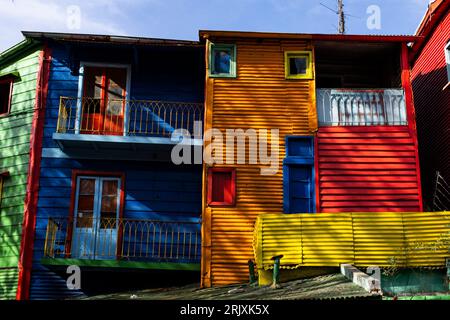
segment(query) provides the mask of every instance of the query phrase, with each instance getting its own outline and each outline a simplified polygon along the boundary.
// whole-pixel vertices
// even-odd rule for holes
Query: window
[[[94,258],[101,257],[107,259],[111,259],[115,257],[117,250],[117,241],[119,234],[119,220],[123,206],[123,182],[124,178],[122,174],[104,173],[100,175],[90,175],[90,173],[74,172],[74,190],[72,190],[74,197],[73,209],[74,221],[71,242],[71,249],[72,257],[81,258]]]
[[[208,205],[213,206],[235,206],[235,169],[231,168],[210,168],[208,171]]]
[[[299,51],[297,52],[285,52],[285,75],[286,79],[313,79],[312,62],[312,51]]]
[[[4,173],[0,173],[0,207],[1,209],[2,196],[4,181],[5,178],[9,176],[9,172],[2,172]]]
[[[450,42],[446,44],[445,51],[446,62],[447,70],[448,82],[450,82]]]
[[[83,108],[82,112],[81,133],[86,134],[123,135],[125,104],[126,106],[127,77],[128,69],[124,67],[111,67],[91,65],[83,65]]]
[[[210,62],[209,69],[209,75],[212,77],[236,77],[236,45],[220,44],[212,44],[211,42],[209,50],[210,54],[209,61]]]
[[[1,79],[0,77],[0,116],[8,115],[10,111],[11,98],[12,94],[12,90],[13,80],[10,78],[5,78]]]

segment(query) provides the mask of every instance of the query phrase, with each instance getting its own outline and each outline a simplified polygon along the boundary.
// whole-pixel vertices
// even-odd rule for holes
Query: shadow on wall
[[[414,92],[414,97],[419,145],[419,152],[424,203],[424,211],[431,209],[436,175],[436,171],[439,171],[446,181],[450,181],[450,107],[450,88],[443,89],[447,83],[447,68],[441,68],[429,73],[420,75],[415,78],[412,83]]]

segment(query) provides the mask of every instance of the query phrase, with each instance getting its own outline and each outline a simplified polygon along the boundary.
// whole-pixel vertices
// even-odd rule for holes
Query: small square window
[[[12,79],[0,79],[0,116],[9,114],[10,110],[11,99],[12,87],[12,83],[13,83]]]
[[[308,51],[300,52],[285,52],[285,77],[288,79],[313,79],[312,68],[312,52]]]
[[[219,44],[210,44],[210,55],[209,75],[212,77],[236,77],[236,49],[235,45]]]
[[[210,168],[208,171],[208,198],[207,196],[208,205],[213,206],[235,206],[235,169],[231,168]]]

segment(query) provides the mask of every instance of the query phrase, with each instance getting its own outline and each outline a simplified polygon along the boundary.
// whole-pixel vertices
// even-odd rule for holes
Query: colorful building
[[[38,160],[36,139],[39,135],[37,124],[45,98],[42,86],[45,81],[46,73],[46,55],[42,45],[34,41],[27,39],[0,54],[0,199],[0,299],[13,299],[20,293],[16,290],[23,277],[23,271],[26,264],[25,247],[26,243],[22,237],[31,224],[29,217],[35,210],[35,192],[28,183],[33,179],[36,173],[34,168]]]
[[[134,283],[143,284],[147,281],[162,281],[160,271],[179,270],[199,274],[201,240],[200,236],[202,165],[175,165],[171,159],[171,150],[180,140],[172,140],[172,133],[179,128],[187,130],[193,136],[187,143],[191,149],[202,148],[202,135],[204,83],[204,49],[198,42],[137,38],[30,32],[23,32],[28,41],[45,43],[49,75],[41,85],[45,90],[35,135],[36,160],[32,169],[35,175],[28,183],[28,187],[34,194],[33,211],[25,215],[30,222],[22,237],[25,246],[23,274],[19,284],[18,299],[57,299],[85,294],[88,290],[111,287],[120,281],[131,284],[134,274]],[[26,176],[18,175],[14,168],[9,170],[10,177],[4,179],[4,194],[8,195],[10,181],[19,178],[22,198],[25,194]],[[72,266],[79,266],[82,272],[81,288],[67,284]],[[36,69],[25,69],[30,73],[37,70],[39,56],[34,52],[26,67],[35,61]],[[17,269],[17,260],[4,275],[17,278],[13,271]],[[17,286],[17,279],[4,284],[13,292]],[[15,198],[3,197],[2,210],[11,203]],[[35,90],[36,84],[29,81],[30,87]],[[14,235],[14,241],[20,241],[20,235]],[[20,162],[20,168],[26,167],[27,162]],[[20,140],[26,141],[26,133]],[[31,121],[28,125],[28,140]]]
[[[424,202],[428,210],[450,210],[450,153],[449,149],[450,141],[449,125],[450,121],[450,90],[449,86],[450,78],[450,16],[449,11],[450,5],[448,1],[437,0],[431,3],[418,28],[416,35],[422,37],[413,45],[411,54],[412,68],[412,81],[417,118],[420,154],[422,167],[422,181],[424,193]]]
[[[407,43],[417,41],[413,36],[376,36],[328,35],[211,31],[200,31],[201,40],[206,43],[206,59],[205,130],[213,128],[224,132],[228,129],[279,129],[278,142],[272,151],[280,151],[276,174],[262,175],[260,170],[267,165],[249,162],[249,146],[245,146],[247,162],[238,164],[224,161],[204,164],[202,247],[202,283],[204,287],[247,281],[248,275],[247,261],[254,256],[252,244],[255,219],[260,215],[274,213],[303,213],[386,212],[422,211],[420,175]],[[212,143],[205,138],[205,149]]]

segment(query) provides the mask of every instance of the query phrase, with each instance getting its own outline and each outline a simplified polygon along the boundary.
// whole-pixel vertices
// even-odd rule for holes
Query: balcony
[[[156,101],[112,99],[106,101],[102,99],[88,98],[61,97],[56,131],[53,135],[53,138],[64,152],[92,156],[106,154],[119,157],[123,156],[133,158],[138,155],[142,158],[153,158],[163,151],[168,151],[175,144],[179,143],[180,139],[172,139],[172,133],[177,129],[184,129],[188,131],[191,137],[189,145],[202,146],[203,103]]]
[[[406,108],[403,89],[380,89],[370,90],[348,89],[317,89],[317,107],[319,126],[372,126],[383,125],[388,126],[403,125],[407,125]]]
[[[44,248],[44,257],[42,262],[47,265],[65,265],[74,264],[87,266],[100,267],[145,268],[162,269],[199,270],[201,247],[200,222],[172,222],[149,220],[119,219],[106,218],[96,219],[80,217],[75,220],[67,218],[53,218],[48,218]]]

